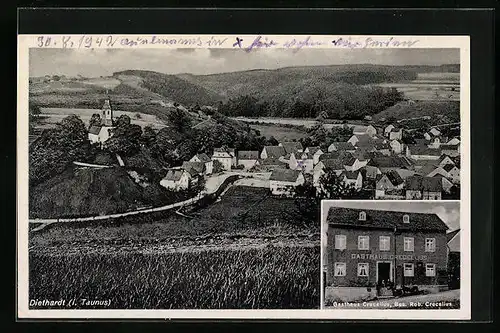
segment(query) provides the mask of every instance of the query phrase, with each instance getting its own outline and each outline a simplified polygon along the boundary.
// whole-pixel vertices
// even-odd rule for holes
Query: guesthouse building
[[[425,289],[434,291],[446,289],[447,281],[447,257],[448,251],[446,234],[448,227],[435,213],[414,213],[399,211],[355,209],[351,208],[331,207],[328,212],[326,236],[327,240],[326,251],[327,268],[326,281],[327,294],[346,301],[353,301],[376,295],[379,286],[392,284],[397,287],[418,287],[420,291]]]

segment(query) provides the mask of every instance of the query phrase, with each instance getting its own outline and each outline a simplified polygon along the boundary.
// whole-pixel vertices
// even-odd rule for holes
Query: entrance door
[[[390,263],[380,262],[382,263],[378,263],[377,267],[378,275],[378,279],[377,283],[380,285],[381,285],[383,280],[384,281],[387,283],[392,279],[390,279],[391,275],[390,268],[391,264]]]

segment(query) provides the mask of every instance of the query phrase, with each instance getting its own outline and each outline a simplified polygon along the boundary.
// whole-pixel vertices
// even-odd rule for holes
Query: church
[[[112,129],[114,129],[113,112],[111,108],[109,99],[106,99],[102,108],[101,125],[93,125],[89,128],[88,137],[91,143],[91,144],[98,143],[102,144],[109,139],[112,135]]]

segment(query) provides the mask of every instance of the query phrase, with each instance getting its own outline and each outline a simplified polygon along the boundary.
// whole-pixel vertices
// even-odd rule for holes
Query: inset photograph
[[[460,201],[386,201],[322,200],[322,309],[460,309]]]

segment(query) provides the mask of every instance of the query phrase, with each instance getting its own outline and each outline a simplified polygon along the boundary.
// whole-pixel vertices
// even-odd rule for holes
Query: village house
[[[439,178],[431,177],[424,177],[416,175],[406,179],[406,200],[441,200],[442,194],[442,182]]]
[[[356,148],[352,143],[348,142],[333,142],[328,148],[328,152],[341,151],[349,152],[351,153],[355,152]]]
[[[283,147],[285,151],[285,154],[289,154],[293,153],[302,152],[304,151],[304,149],[301,143],[297,141],[294,141],[290,142],[285,142],[279,143],[279,146]]]
[[[363,135],[359,134],[354,134],[356,135],[352,135],[347,142],[356,147],[357,146],[359,142],[370,142],[374,139],[372,137],[366,134]]]
[[[415,160],[435,160],[439,159],[442,154],[441,150],[439,149],[429,148],[428,146],[416,145],[407,145],[406,148],[406,156]]]
[[[387,156],[391,155],[391,151],[392,149],[390,144],[386,142],[376,141],[373,148],[374,148],[375,151]]]
[[[331,152],[328,152],[319,156],[319,161],[325,160],[328,159],[343,159],[352,157],[352,154],[344,151],[335,151]]]
[[[390,143],[390,145],[391,149],[394,154],[402,154],[404,149],[404,143],[398,140],[392,140]]]
[[[389,137],[390,134],[393,128],[394,130],[395,126],[391,124],[390,124],[384,128],[384,136]]]
[[[447,193],[449,194],[451,191],[451,189],[454,185],[448,178],[440,174],[437,174],[432,177],[440,180],[441,182],[442,190]]]
[[[353,302],[376,297],[387,290],[375,287],[391,282],[396,288],[417,286],[419,290],[434,292],[447,290],[447,265],[448,257],[446,233],[449,227],[434,213],[417,213],[388,210],[370,210],[336,207],[330,207],[327,217],[326,246],[327,258],[325,298]]]
[[[276,169],[273,170],[269,179],[270,183],[270,189],[272,194],[276,195],[293,196],[296,187],[305,183],[305,178],[301,171],[297,170],[283,169]]]
[[[360,125],[355,125],[353,128],[353,134],[356,135],[368,135],[371,137],[375,136],[377,133],[377,131],[375,127],[371,125],[366,126]]]
[[[441,149],[442,154],[444,154],[448,155],[452,157],[455,157],[460,155],[460,144],[455,145],[445,144],[441,144],[439,148]]]
[[[455,165],[455,163],[451,158],[449,155],[444,154],[438,159],[437,164],[439,166],[444,166],[448,164],[452,164]]]
[[[165,177],[160,181],[160,185],[172,191],[184,190],[188,188],[190,183],[191,178],[190,173],[183,169],[170,169]]]
[[[377,177],[376,184],[375,197],[376,199],[385,198],[396,199],[400,199],[405,197],[405,193],[402,191],[404,187],[404,181],[397,171],[392,170]]]
[[[455,137],[455,138],[450,139],[448,142],[445,143],[448,145],[453,145],[451,146],[455,145],[455,146],[460,144],[460,139]]]
[[[268,158],[266,159],[260,159],[256,165],[256,168],[261,171],[272,171],[276,169],[285,169],[288,167],[288,163],[276,158]]]
[[[289,162],[289,168],[293,170],[300,170],[306,173],[311,173],[313,172],[314,164],[313,157],[311,154],[303,152],[299,152],[295,153],[291,153],[290,155]]]
[[[453,183],[460,183],[460,170],[456,165],[452,164],[448,164],[444,166],[443,167],[444,171],[446,171],[447,175],[447,177],[451,179]]]
[[[199,162],[204,163],[205,169],[205,174],[209,175],[212,174],[213,170],[213,162],[211,158],[206,154],[204,153],[200,153],[202,154],[197,154],[190,159],[189,162]]]
[[[88,138],[91,144],[99,143],[102,147],[105,142],[112,136],[114,127],[113,112],[112,108],[111,108],[109,99],[106,99],[102,108],[102,116],[100,125],[94,125],[89,128],[88,134]]]
[[[358,171],[344,171],[340,176],[342,179],[343,183],[347,186],[351,186],[356,189],[361,189],[363,184],[363,180],[362,173]]]
[[[408,161],[404,157],[396,156],[385,156],[381,157],[374,157],[367,163],[367,167],[375,167],[379,169],[383,174],[392,170],[397,171],[400,169],[410,169],[410,165]]]
[[[435,138],[431,138],[428,144],[429,149],[430,148],[434,148],[435,149],[440,148],[441,144],[441,140],[443,140],[439,137],[433,137]]]
[[[206,164],[202,162],[196,162],[184,161],[181,168],[189,172],[191,176],[191,181],[195,180],[196,182],[199,178],[203,178],[206,173]]]
[[[403,132],[402,128],[397,128],[395,127],[390,131],[389,136],[389,140],[402,140],[403,136]]]
[[[319,146],[315,146],[311,147],[307,147],[304,151],[304,152],[309,154],[312,155],[313,159],[313,165],[316,165],[319,161],[319,157],[324,154],[324,153]]]
[[[231,170],[231,168],[237,165],[236,160],[235,150],[232,148],[221,147],[223,148],[214,148],[214,152],[212,156],[212,161],[216,161],[215,160],[219,161],[222,165],[223,170]]]
[[[259,152],[257,151],[238,151],[238,163],[243,166],[247,170],[252,168],[259,164]]]
[[[432,139],[436,137],[440,137],[441,135],[441,133],[437,128],[433,127],[435,128],[431,128],[430,131],[426,132],[424,135],[425,139],[430,141]]]
[[[335,172],[338,177],[344,170],[345,172],[344,164],[342,160],[343,159],[327,159],[319,162],[318,163],[314,168],[313,173],[313,185],[316,187],[320,186],[319,185],[319,180],[322,175],[325,174],[325,169],[329,169]]]
[[[286,152],[283,146],[265,146],[262,151],[260,155],[261,159],[266,159],[270,158],[277,159],[283,159],[286,154]]]

